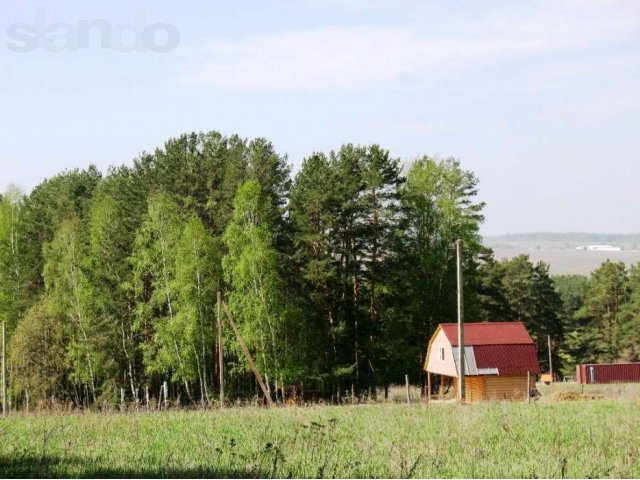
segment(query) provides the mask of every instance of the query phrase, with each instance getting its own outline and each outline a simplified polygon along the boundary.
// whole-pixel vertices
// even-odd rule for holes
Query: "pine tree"
[[[363,188],[359,197],[360,217],[362,240],[362,265],[368,298],[366,329],[368,333],[367,364],[369,372],[371,394],[375,400],[377,381],[377,340],[380,316],[384,317],[384,307],[388,289],[386,282],[389,273],[388,267],[394,260],[396,255],[394,238],[399,227],[399,189],[402,182],[400,175],[399,160],[391,157],[388,151],[381,149],[377,144],[367,148],[361,165]]]
[[[332,238],[336,229],[336,219],[339,206],[336,200],[336,184],[338,180],[325,155],[318,153],[304,160],[300,171],[296,177],[291,194],[290,212],[294,250],[293,261],[295,266],[289,287],[304,303],[307,319],[311,332],[317,341],[310,351],[321,353],[315,363],[315,374],[326,372],[335,373],[335,369],[340,365],[339,352],[339,345],[342,329],[336,312],[339,283]]]
[[[628,276],[629,297],[628,301],[622,309],[621,344],[622,349],[621,356],[624,360],[635,362],[640,361],[640,263],[634,265],[629,269]]]
[[[579,323],[576,319],[577,312],[581,309],[584,304],[588,290],[589,278],[582,275],[564,275],[553,277],[554,287],[560,298],[562,305],[558,313],[561,320],[563,332],[558,354],[561,358],[561,364],[564,365],[564,371],[565,375],[575,375],[575,365],[585,358],[585,352],[586,348],[579,336]]]
[[[556,292],[554,284],[549,274],[549,265],[543,262],[538,262],[533,268],[533,283],[532,287],[534,301],[532,318],[531,322],[527,325],[537,346],[542,368],[549,369],[548,354],[548,338],[552,342],[552,361],[556,372],[563,368],[562,359],[560,353],[564,348],[564,328],[561,316],[562,302],[560,295]]]
[[[332,152],[330,156],[330,165],[336,179],[335,200],[340,207],[337,212],[334,230],[332,236],[333,250],[337,265],[340,284],[337,303],[338,323],[344,325],[346,341],[345,350],[345,359],[340,363],[351,365],[339,370],[340,376],[351,375],[352,389],[359,393],[361,386],[361,375],[368,370],[362,357],[364,348],[363,341],[367,333],[362,331],[367,319],[366,298],[363,291],[363,235],[360,196],[365,186],[362,176],[363,160],[366,154],[366,148],[348,144],[342,146],[338,152]]]
[[[507,299],[505,290],[503,286],[503,280],[505,275],[504,268],[504,262],[499,262],[494,259],[492,254],[484,257],[480,263],[478,275],[479,279],[476,292],[478,305],[478,313],[477,317],[478,321],[499,321],[512,318],[511,308]]]
[[[536,345],[542,368],[548,370],[548,336],[557,348],[552,349],[554,368],[558,371],[562,366],[562,357],[560,353],[563,347],[564,330],[561,315],[562,301],[549,274],[549,266],[542,261],[533,266],[527,254],[523,254],[510,259],[506,259],[498,263],[492,260],[488,261],[480,270],[484,278],[483,283],[489,283],[489,290],[485,292],[481,302],[484,319],[491,321],[522,321],[531,335]]]
[[[588,348],[587,356],[582,361],[595,362],[613,362],[619,359],[623,353],[623,345],[624,329],[622,311],[624,305],[629,296],[626,268],[624,263],[607,260],[596,270],[592,273],[585,303],[577,314],[577,318],[581,321],[580,339]]]
[[[32,293],[36,295],[42,290],[43,286],[42,274],[44,265],[42,254],[44,245],[52,241],[55,233],[61,224],[70,218],[77,218],[86,221],[91,205],[91,201],[96,188],[100,182],[102,176],[95,166],[91,165],[87,170],[81,171],[77,169],[59,174],[43,182],[34,188],[25,201],[25,215],[28,220],[26,227],[26,236],[33,253],[33,276],[30,280]]]

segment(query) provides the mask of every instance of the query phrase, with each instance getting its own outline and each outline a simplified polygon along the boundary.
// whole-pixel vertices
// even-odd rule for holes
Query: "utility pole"
[[[221,291],[217,291],[217,319],[218,341],[218,352],[219,374],[220,396],[220,407],[224,409],[224,385],[225,381],[224,376],[224,363],[223,340],[223,327],[221,314],[222,302],[222,295]]]
[[[463,265],[462,261],[463,253],[463,241],[459,238],[456,242],[457,262],[457,300],[458,322],[458,344],[459,352],[458,364],[459,370],[457,400],[462,403],[465,401],[465,355],[464,332],[464,318],[463,295]]]
[[[226,303],[223,303],[223,307],[229,322],[243,351],[261,389],[265,397],[268,409],[274,407],[270,394],[256,365],[237,326],[229,309]]]
[[[548,343],[548,347],[549,365],[550,379],[550,383],[553,383],[554,379],[553,376],[552,355],[551,344],[551,340],[550,335],[547,335]]]

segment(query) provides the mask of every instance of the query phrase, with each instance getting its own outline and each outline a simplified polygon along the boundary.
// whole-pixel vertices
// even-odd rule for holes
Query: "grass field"
[[[131,414],[39,415],[7,417],[0,422],[0,477],[394,477],[640,477],[640,403],[636,400],[605,400],[600,401],[517,403],[488,403],[473,405],[377,405],[338,407],[282,408],[270,411],[255,408],[229,409],[222,411]]]

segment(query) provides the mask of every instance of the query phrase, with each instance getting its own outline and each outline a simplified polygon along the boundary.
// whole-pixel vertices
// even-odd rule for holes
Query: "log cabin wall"
[[[485,400],[522,400],[526,399],[527,387],[527,376],[469,376],[465,378],[466,401],[473,402]],[[535,375],[530,380],[529,388],[535,388]],[[456,392],[457,390],[457,378],[454,378],[454,386]]]
[[[485,399],[490,400],[525,400],[527,392],[527,376],[487,376],[485,379]],[[535,387],[535,375],[533,375],[529,384],[529,388]]]
[[[484,400],[485,394],[485,376],[466,376],[465,379],[465,386],[466,402],[474,402]],[[454,392],[457,392],[458,379],[454,377]]]

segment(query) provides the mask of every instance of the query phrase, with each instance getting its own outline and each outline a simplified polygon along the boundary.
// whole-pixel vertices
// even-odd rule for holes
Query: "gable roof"
[[[484,322],[480,323],[464,323],[464,339],[465,346],[498,345],[534,345],[533,341],[522,322]],[[452,346],[458,346],[457,323],[442,323],[441,327]]]
[[[541,373],[537,353],[537,348],[522,322],[485,322],[481,323],[465,323],[465,375],[488,375],[521,376],[529,374],[537,375]],[[459,370],[458,363],[458,351],[457,324],[441,324],[434,334],[429,344],[424,370],[428,371],[432,344],[441,329],[452,348],[452,360],[456,372]]]
[[[479,373],[485,369],[497,369],[498,375],[509,376],[520,376],[529,373],[535,375],[540,374],[541,371],[538,360],[536,347],[533,345],[477,345],[473,347],[475,360]]]

